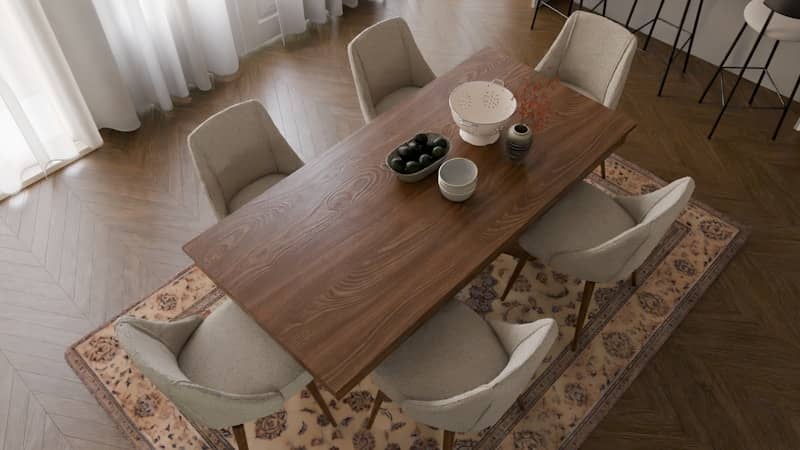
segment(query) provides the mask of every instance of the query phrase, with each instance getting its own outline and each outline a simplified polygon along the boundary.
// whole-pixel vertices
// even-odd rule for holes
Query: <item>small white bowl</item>
[[[440,192],[442,196],[449,200],[453,202],[461,202],[465,201],[471,197],[475,191],[475,187],[468,191],[459,193],[454,193],[448,190],[440,185]]]
[[[461,193],[473,189],[477,182],[478,169],[474,162],[468,159],[467,158],[452,158],[444,162],[440,167],[438,173],[438,178],[440,185],[452,193]]]
[[[470,197],[476,189],[477,183],[478,168],[471,160],[464,158],[453,158],[446,161],[440,166],[438,174],[438,182],[442,195],[449,200],[456,202],[464,201]]]

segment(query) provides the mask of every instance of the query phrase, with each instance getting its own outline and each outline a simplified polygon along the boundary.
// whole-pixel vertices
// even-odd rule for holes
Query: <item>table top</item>
[[[576,182],[582,179],[618,146],[636,125],[627,115],[609,110],[494,49],[484,49],[422,89],[411,101],[382,115],[185,245],[184,250],[204,272],[310,372],[318,381],[340,399],[409,335],[468,282]],[[505,158],[499,144],[478,148],[461,141],[447,102],[452,89],[464,81],[502,79],[521,105],[513,120],[520,120],[521,111],[534,111],[534,146],[522,164],[515,165]],[[448,202],[439,194],[436,174],[414,184],[401,183],[385,165],[386,154],[421,131],[442,133],[452,141],[448,157],[468,157],[479,167],[477,190],[471,199],[461,204]]]

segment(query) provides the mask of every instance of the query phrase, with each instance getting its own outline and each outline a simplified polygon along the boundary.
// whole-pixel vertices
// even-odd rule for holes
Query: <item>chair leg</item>
[[[516,265],[501,297],[501,301],[505,300],[506,297],[509,293],[514,283],[519,276],[526,263],[528,259],[528,255],[522,249],[516,249],[510,252],[513,254],[511,255],[517,258],[517,265]]]
[[[634,0],[625,23],[625,27],[626,29],[630,27],[630,23],[631,21],[638,3],[638,0]]]
[[[452,450],[453,445],[454,441],[454,437],[455,433],[452,431],[444,430],[444,432],[442,450]]]
[[[601,173],[601,177],[604,179],[606,179],[606,160],[603,160],[600,165]]]
[[[692,51],[694,40],[697,30],[698,24],[700,19],[704,1],[700,0],[698,6],[696,13],[696,17],[693,26],[692,32],[690,37],[689,44],[687,52],[685,56],[684,63],[682,71],[686,73],[688,66],[689,61]]]
[[[638,287],[639,286],[638,271],[639,270],[634,270],[631,276],[631,280],[632,284],[634,287]]]
[[[571,346],[573,351],[577,350],[577,344],[584,325],[584,324],[595,286],[595,282],[590,281],[586,281],[585,284],[580,308],[573,339]]]
[[[730,55],[736,46],[746,28],[748,26],[746,22],[744,22],[737,35],[723,58],[715,73],[709,82],[697,103],[702,103],[705,97],[710,90],[714,83],[716,79],[722,71]],[[723,97],[723,101],[725,100]]]
[[[649,31],[644,45],[642,49],[644,51],[646,51],[649,45],[655,26],[657,23],[662,9],[664,4],[664,0],[661,0],[657,9],[656,14]]]
[[[541,0],[536,0],[534,8],[534,12],[532,20],[530,27],[531,30],[533,30],[538,14],[541,5],[540,4]]]
[[[683,30],[687,14],[689,9],[691,5],[691,0],[686,0],[685,6],[678,29],[673,44],[667,64],[663,74],[657,96],[662,97],[664,87],[669,74],[670,69],[673,62],[681,34],[681,30]]]
[[[736,91],[743,77],[745,71],[749,66],[750,62],[758,47],[772,19],[775,12],[774,10],[770,10],[766,20],[755,41],[744,63],[741,67],[740,71],[728,97],[728,100],[724,102],[720,111],[712,127],[707,136],[709,140],[713,137],[714,133],[720,122],[728,106],[733,99]],[[725,95],[723,91],[723,96]]]
[[[239,450],[249,450],[248,446],[247,439],[243,424],[241,424],[232,426],[234,436],[238,449]]]
[[[309,391],[321,409],[323,413],[332,424],[336,428],[338,425],[330,410],[328,406],[324,400],[314,381],[311,381],[306,387]]]
[[[384,401],[389,399],[383,391],[379,390],[374,401],[367,424],[367,428],[371,429],[373,425],[380,408],[380,407]]]
[[[776,40],[770,53],[762,70],[757,83],[748,101],[748,105],[752,105],[753,102],[761,85],[762,81],[768,70],[774,55],[781,41],[780,40]]]
[[[788,112],[789,108],[793,104],[793,100],[800,86],[800,75],[799,75],[791,94],[789,95],[778,123],[772,136],[772,140],[775,141]]]

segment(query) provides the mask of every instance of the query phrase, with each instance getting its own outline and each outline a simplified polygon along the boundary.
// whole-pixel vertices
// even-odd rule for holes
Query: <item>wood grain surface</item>
[[[535,73],[532,68],[491,49],[484,49],[421,90],[415,98],[378,118],[270,189],[246,206],[188,243],[183,250],[235,301],[311,372],[315,379],[338,397],[342,397],[394,348],[451,297],[552,204],[575,182],[581,179],[614,149],[636,125],[632,120]],[[503,155],[499,144],[478,149],[460,140],[447,103],[450,91],[463,81],[501,79],[518,98],[532,86],[539,86],[537,97],[542,106],[536,117],[534,148],[522,165],[513,165]],[[450,203],[440,196],[435,175],[415,184],[400,183],[384,164],[386,153],[420,131],[443,133],[453,141],[449,157],[462,156],[473,160],[479,168],[478,187],[473,197],[463,204]]]

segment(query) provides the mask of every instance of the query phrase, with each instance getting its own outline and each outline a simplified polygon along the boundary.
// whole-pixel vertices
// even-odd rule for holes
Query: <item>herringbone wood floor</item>
[[[185,143],[186,134],[208,115],[239,100],[253,97],[264,101],[280,129],[306,160],[314,157],[362,125],[346,58],[345,43],[363,28],[384,16],[405,15],[434,70],[441,73],[484,46],[496,46],[532,65],[541,58],[563,22],[554,15],[543,11],[535,31],[529,31],[530,0],[390,0],[384,5],[363,2],[363,6],[330,25],[315,28],[306,37],[294,40],[286,47],[266,48],[243,61],[239,78],[208,93],[196,93],[192,102],[169,113],[154,113],[145,118],[143,127],[135,133],[105,132],[106,146],[88,157],[0,205],[0,447],[10,450],[48,448],[98,449],[131,446],[63,361],[66,346],[144,296],[190,263],[180,245],[212,223],[210,209],[198,192]],[[697,180],[696,197],[754,227],[751,240],[588,440],[585,448],[761,448],[800,448],[800,200],[800,134],[786,130],[775,144],[768,141],[777,113],[732,109],[711,143],[704,136],[718,108],[712,104],[698,105],[695,101],[709,75],[708,65],[694,64],[688,76],[673,75],[663,99],[655,96],[662,65],[655,51],[638,54],[620,108],[637,118],[639,125],[619,153],[668,180],[689,174]]]

